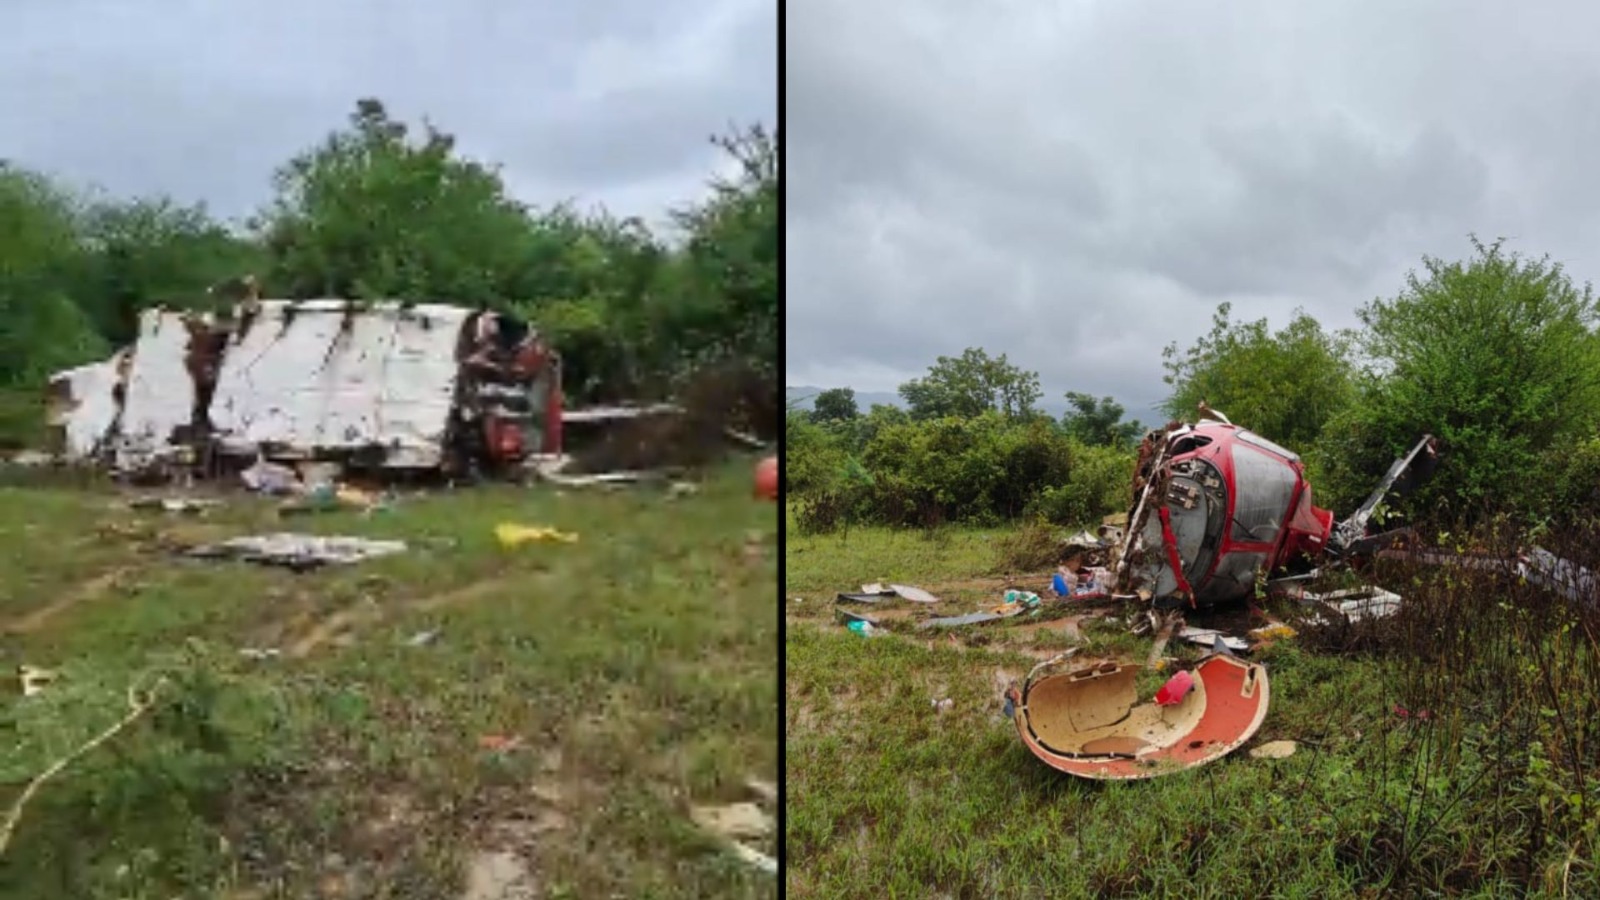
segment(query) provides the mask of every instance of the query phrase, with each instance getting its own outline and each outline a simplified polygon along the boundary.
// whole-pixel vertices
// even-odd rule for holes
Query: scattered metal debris
[[[1232,636],[1215,629],[1207,629],[1185,626],[1178,633],[1178,637],[1190,643],[1209,648],[1216,647],[1219,640],[1226,649],[1236,652],[1246,652],[1249,648],[1249,643],[1243,639]]]
[[[896,584],[890,584],[888,590],[894,594],[905,600],[920,603],[931,604],[939,602],[938,598],[925,590],[912,586]]]
[[[1369,618],[1377,619],[1389,617],[1399,610],[1402,600],[1401,596],[1380,588],[1371,586],[1325,593],[1305,593],[1303,599],[1328,605],[1348,621],[1354,623]]]
[[[239,650],[239,655],[250,660],[263,661],[269,659],[276,659],[281,656],[281,652],[279,648],[260,648],[246,647]]]
[[[57,672],[50,670],[27,665],[17,667],[22,696],[31,697],[41,692],[57,679]]]
[[[221,505],[221,500],[211,499],[174,497],[168,498],[156,497],[144,497],[128,501],[128,508],[135,510],[160,510],[168,513],[187,514],[202,514],[206,511]]]
[[[852,612],[842,608],[836,608],[835,612],[837,621],[841,624],[848,626],[852,623],[857,622],[861,622],[869,624],[876,627],[880,624],[877,620],[865,615]]]
[[[299,571],[312,569],[327,565],[344,565],[407,551],[406,542],[396,540],[371,540],[357,537],[319,536],[290,533],[278,533],[262,536],[244,536],[187,550],[187,556],[204,559],[232,559],[260,564],[283,566]]]
[[[431,629],[416,633],[406,640],[406,645],[414,647],[420,647],[429,645],[433,643],[439,638],[442,633],[442,629]]]
[[[1006,691],[1019,736],[1031,752],[1054,769],[1081,777],[1096,779],[1141,779],[1170,773],[1218,759],[1245,743],[1259,728],[1268,710],[1269,688],[1265,667],[1228,656],[1204,657],[1192,670],[1194,686],[1172,705],[1139,704],[1135,679],[1142,667],[1111,662],[1068,672],[1055,665],[1036,668],[1020,691],[1014,686]]]
[[[945,628],[996,621],[1005,617],[991,612],[977,612],[960,616],[936,618],[922,621],[916,626],[920,629]]]

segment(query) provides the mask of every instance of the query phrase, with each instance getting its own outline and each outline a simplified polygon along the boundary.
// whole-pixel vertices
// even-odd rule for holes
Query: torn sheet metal
[[[1379,587],[1364,587],[1325,593],[1307,593],[1303,596],[1310,601],[1328,604],[1353,624],[1368,618],[1377,619],[1385,618],[1398,612],[1403,599],[1398,595]]]
[[[196,384],[186,363],[191,337],[189,317],[182,313],[155,308],[146,310],[140,315],[139,334],[128,358],[120,415],[115,436],[110,443],[114,450],[114,467],[122,472],[142,469],[172,456],[192,429],[196,406]],[[197,321],[198,327],[209,327],[209,318]]]
[[[190,549],[188,556],[209,559],[231,559],[269,565],[278,565],[297,570],[306,570],[328,565],[346,565],[406,551],[406,542],[394,540],[371,540],[355,537],[319,536],[289,533],[278,533],[260,536],[247,536]]]
[[[924,630],[934,628],[940,628],[955,627],[972,624],[979,624],[999,620],[1006,617],[992,612],[977,612],[960,616],[929,619],[918,624],[918,628]]]
[[[1230,656],[1209,655],[1192,669],[1194,685],[1178,702],[1163,706],[1153,702],[1139,703],[1135,681],[1142,666],[1111,662],[1071,671],[1049,666],[1031,673],[1023,688],[1008,691],[1013,718],[1023,743],[1035,756],[1059,771],[1085,778],[1113,780],[1143,779],[1190,768],[1220,758],[1243,744],[1260,728],[1269,706],[1269,686],[1265,668]]]
[[[1534,547],[1517,562],[1517,573],[1531,583],[1544,587],[1571,601],[1593,607],[1600,606],[1600,577],[1590,570],[1539,547]]]
[[[386,466],[431,468],[442,463],[443,446],[455,401],[458,371],[457,345],[470,310],[431,303],[407,308],[397,303],[372,304],[358,310],[342,299],[298,302],[266,301],[240,324],[222,364],[210,410],[213,432],[224,453],[253,454],[259,446],[352,452],[373,446],[386,448]]]
[[[1205,629],[1189,626],[1184,628],[1177,634],[1181,639],[1189,643],[1209,648],[1215,647],[1220,640],[1221,645],[1234,652],[1246,652],[1249,648],[1249,644],[1246,640],[1227,634],[1215,629]]]
[[[889,591],[905,600],[918,603],[933,604],[938,602],[938,598],[927,591],[917,587],[897,584],[890,584]]]
[[[108,360],[77,367],[56,374],[50,379],[48,424],[55,432],[56,449],[69,461],[79,462],[94,459],[110,437],[118,419],[120,406],[117,399],[125,370],[130,361],[128,351],[121,351]]]
[[[199,461],[213,448],[224,455],[298,459],[328,456],[396,468],[433,468],[454,464],[519,462],[530,452],[559,453],[561,429],[559,357],[525,324],[497,314],[441,304],[358,303],[341,300],[251,301],[240,306],[225,328],[208,316],[154,309],[144,311],[134,345],[108,362],[59,373],[51,383],[52,415],[69,458],[90,459],[104,444],[119,471],[137,472],[171,460]]]

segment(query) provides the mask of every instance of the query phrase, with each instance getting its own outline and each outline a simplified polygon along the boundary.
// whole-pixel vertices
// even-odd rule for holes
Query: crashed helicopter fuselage
[[[1135,594],[1160,606],[1203,606],[1248,598],[1265,579],[1307,572],[1325,555],[1344,556],[1371,543],[1366,526],[1375,508],[1400,479],[1412,475],[1415,462],[1435,459],[1436,444],[1425,435],[1409,453],[1397,460],[1379,486],[1356,513],[1336,525],[1332,513],[1315,505],[1301,459],[1292,451],[1223,419],[1204,419],[1193,425],[1174,423],[1147,436],[1140,448],[1126,530],[1114,550],[1113,571],[1118,593]]]

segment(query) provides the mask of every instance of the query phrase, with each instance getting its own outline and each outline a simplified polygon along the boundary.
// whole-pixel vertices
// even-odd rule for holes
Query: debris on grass
[[[1215,629],[1206,629],[1187,626],[1180,630],[1178,636],[1187,642],[1213,650],[1219,642],[1230,651],[1237,652],[1246,652],[1249,648],[1249,643],[1243,639],[1229,635]]]
[[[765,841],[775,833],[775,823],[772,814],[757,803],[737,802],[718,806],[695,806],[690,810],[691,820],[702,829],[715,837],[742,860],[765,872],[774,874],[778,871],[777,861],[773,856],[748,846],[747,841],[756,840]],[[759,797],[768,804],[776,803],[776,791],[764,782],[751,781],[748,786]]]
[[[757,465],[755,472],[755,493],[759,498],[771,501],[777,501],[779,484],[777,460],[775,456],[769,456],[762,459]]]
[[[1248,632],[1249,637],[1257,641],[1263,641],[1294,638],[1298,632],[1293,628],[1281,622],[1274,622],[1268,625],[1253,629]]]
[[[239,649],[239,655],[247,659],[259,661],[270,659],[275,659],[281,657],[281,652],[279,648],[264,648],[247,647]]]
[[[442,629],[431,629],[416,633],[406,640],[406,645],[414,647],[420,647],[428,645],[436,641],[442,633]]]
[[[128,502],[128,508],[134,510],[157,510],[169,513],[199,515],[214,507],[221,505],[221,501],[214,499],[175,497],[141,497]]]
[[[1050,767],[1079,777],[1116,780],[1148,778],[1197,766],[1224,756],[1243,744],[1259,729],[1268,709],[1269,691],[1265,668],[1230,656],[1209,655],[1192,669],[1193,685],[1174,704],[1139,703],[1136,682],[1141,666],[1112,662],[1068,672],[1054,663],[1035,668],[1021,689],[1011,688],[1006,692],[1020,738],[1031,752]]]
[[[267,565],[284,566],[299,572],[327,565],[345,565],[407,551],[406,542],[396,540],[371,540],[357,537],[319,536],[290,533],[277,533],[261,536],[244,536],[187,550],[187,556],[203,559],[230,559]]]
[[[1182,701],[1194,689],[1194,678],[1188,671],[1178,671],[1157,692],[1154,702],[1160,706],[1173,706]]]
[[[860,596],[882,597],[893,596],[896,592],[891,588],[879,583],[870,583],[861,585],[860,592]]]
[[[18,669],[18,674],[22,695],[26,697],[32,697],[43,691],[47,687],[58,677],[55,671],[21,664]]]
[[[840,608],[836,610],[836,618],[840,623],[848,626],[854,622],[864,622],[876,627],[880,624],[876,619]]]
[[[1273,760],[1286,758],[1292,755],[1297,749],[1297,743],[1292,740],[1279,740],[1265,743],[1251,749],[1248,754],[1254,759],[1269,759]]]
[[[887,587],[889,592],[905,600],[918,603],[933,604],[939,602],[938,598],[932,594],[920,588],[898,584],[892,584]]]
[[[1005,617],[992,612],[977,612],[961,616],[945,617],[926,620],[918,624],[918,629],[945,628],[996,621]]]
[[[576,533],[564,532],[549,526],[529,526],[510,523],[501,523],[495,527],[495,534],[501,546],[509,549],[519,547],[530,543],[550,541],[565,543],[575,543],[580,539]]]
[[[240,477],[245,486],[253,492],[271,496],[282,496],[299,494],[305,489],[298,473],[288,466],[268,461],[259,455],[254,464],[240,472]]]
[[[1389,617],[1398,611],[1403,599],[1398,595],[1379,587],[1369,586],[1359,588],[1323,593],[1305,593],[1304,599],[1313,602],[1327,604],[1352,624],[1368,618],[1379,619]]]

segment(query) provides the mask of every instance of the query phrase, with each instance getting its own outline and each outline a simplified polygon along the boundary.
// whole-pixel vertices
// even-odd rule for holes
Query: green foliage
[[[1438,475],[1416,499],[1423,506],[1462,509],[1507,505],[1527,511],[1552,489],[1543,459],[1593,435],[1600,418],[1600,342],[1594,331],[1600,317],[1591,288],[1576,286],[1557,263],[1506,252],[1499,242],[1487,245],[1473,239],[1474,257],[1462,263],[1425,258],[1425,273],[1408,275],[1406,288],[1394,298],[1376,300],[1360,310],[1372,363],[1356,404],[1330,424],[1331,439],[1320,450],[1322,466],[1345,499],[1358,493],[1357,483],[1376,477],[1393,457],[1426,432],[1440,437],[1445,456]]]
[[[851,520],[903,526],[927,526],[949,521],[992,523],[1031,513],[1062,524],[1078,524],[1114,510],[1125,502],[1133,456],[1126,447],[1085,447],[1047,419],[1009,420],[993,410],[969,419],[950,417],[920,421],[894,417],[883,406],[852,422],[821,425],[791,413],[785,456],[785,489],[802,498],[799,525],[814,532]],[[852,436],[866,433],[863,424],[872,427],[857,457],[849,449]]]
[[[854,390],[848,387],[824,390],[818,393],[813,403],[812,418],[816,422],[837,421],[846,421],[856,418],[859,414]]]
[[[1075,449],[1070,477],[1066,482],[1045,487],[1030,505],[1029,512],[1059,525],[1079,525],[1091,522],[1109,513],[1124,509],[1130,499],[1130,485],[1135,461],[1132,453],[1123,446],[1080,446]]]
[[[104,350],[104,344],[79,305],[74,302],[74,280],[88,255],[77,234],[80,201],[42,176],[0,164],[0,384],[35,386],[51,371],[80,362]]]
[[[900,385],[899,394],[906,402],[913,418],[923,420],[949,417],[972,418],[990,410],[1012,419],[1029,417],[1042,394],[1037,373],[1023,370],[1009,363],[1004,353],[993,359],[981,348],[967,348],[959,358],[940,356],[924,377]]]
[[[88,201],[42,176],[0,164],[0,385],[36,392],[48,373],[93,360],[135,338],[138,313],[147,307],[214,308],[233,301],[208,290],[225,279],[257,274],[267,296],[385,299],[476,305],[519,314],[547,334],[562,354],[570,405],[665,398],[709,366],[742,368],[777,383],[778,137],[757,126],[712,139],[735,163],[734,175],[711,180],[709,197],[675,211],[675,234],[655,235],[639,220],[561,207],[532,211],[510,197],[496,166],[459,156],[454,137],[426,123],[417,131],[391,118],[379,100],[364,99],[344,126],[277,169],[272,200],[242,234],[212,218],[201,206],[182,206],[162,197]],[[39,431],[38,409],[14,421],[9,403],[0,418],[0,440],[19,443]]]
[[[1297,310],[1286,327],[1275,333],[1269,330],[1267,320],[1230,322],[1231,305],[1223,302],[1214,314],[1212,330],[1182,353],[1175,342],[1164,349],[1165,382],[1173,387],[1173,393],[1162,405],[1164,413],[1191,422],[1201,400],[1233,421],[1291,448],[1309,447],[1320,434],[1325,421],[1347,407],[1353,394],[1352,334],[1327,332],[1303,310]]]
[[[136,339],[140,311],[149,307],[215,309],[224,299],[208,296],[207,288],[226,279],[264,272],[266,261],[263,249],[212,219],[202,206],[181,206],[161,197],[98,202],[85,212],[80,229],[88,252],[80,304],[92,318],[96,328],[111,346],[124,345]]]
[[[269,284],[291,297],[344,297],[367,299],[451,300],[467,304],[491,304],[505,299],[527,244],[527,224],[520,206],[508,198],[497,171],[454,155],[454,138],[428,125],[418,140],[410,140],[407,125],[391,120],[379,100],[361,100],[346,129],[331,134],[321,146],[293,158],[275,174],[277,197],[257,225],[273,262]]]
[[[1097,399],[1090,395],[1078,392],[1068,392],[1064,395],[1073,408],[1063,415],[1062,424],[1067,434],[1089,446],[1131,446],[1138,441],[1144,429],[1139,421],[1123,422],[1124,407],[1108,396]]]

